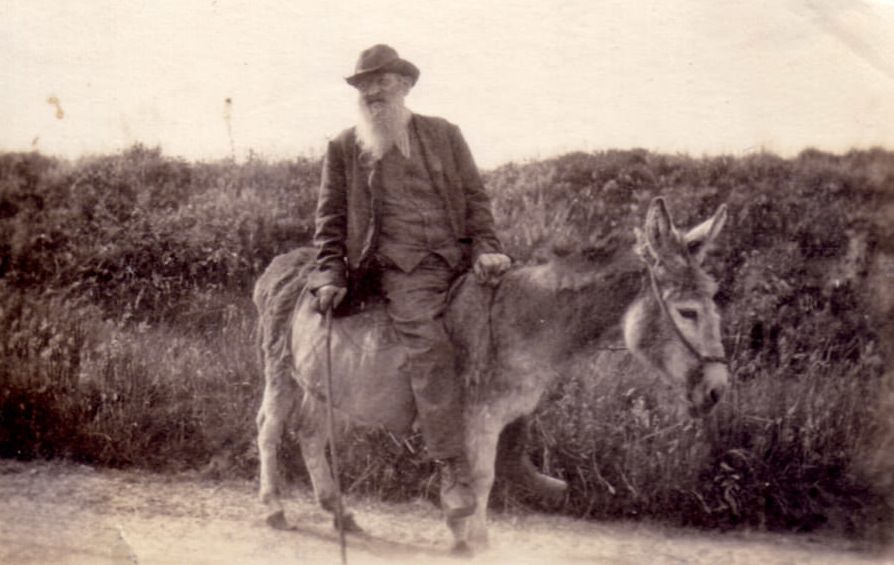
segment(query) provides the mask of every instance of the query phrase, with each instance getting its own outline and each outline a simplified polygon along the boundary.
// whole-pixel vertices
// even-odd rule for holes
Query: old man
[[[475,500],[470,487],[469,467],[464,454],[463,390],[455,375],[453,350],[441,320],[451,282],[471,267],[480,283],[494,284],[511,265],[495,234],[490,202],[468,147],[459,129],[444,119],[413,114],[405,105],[405,98],[419,79],[420,70],[389,46],[379,44],[361,52],[354,73],[345,80],[359,93],[359,114],[356,126],[346,130],[329,143],[324,163],[316,217],[315,243],[318,249],[316,268],[308,282],[321,312],[338,307],[347,294],[349,302],[374,289],[386,299],[386,309],[401,340],[409,351],[408,362],[402,369],[409,380],[416,403],[418,418],[429,456],[441,464],[441,504],[449,518],[458,518],[474,513]]]

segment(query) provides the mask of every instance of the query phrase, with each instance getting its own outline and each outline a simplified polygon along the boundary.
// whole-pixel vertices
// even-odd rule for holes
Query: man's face
[[[355,85],[359,92],[361,100],[371,111],[375,112],[385,106],[397,104],[402,106],[404,98],[409,91],[409,81],[406,77],[390,72],[374,73],[364,77]]]

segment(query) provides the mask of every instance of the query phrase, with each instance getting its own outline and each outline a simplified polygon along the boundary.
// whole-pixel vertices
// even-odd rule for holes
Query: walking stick
[[[325,313],[326,337],[326,345],[327,409],[327,422],[332,475],[334,484],[336,499],[336,525],[338,530],[342,565],[347,565],[346,545],[343,510],[335,435],[333,396],[333,386],[331,350],[332,316],[332,309],[330,306]]]

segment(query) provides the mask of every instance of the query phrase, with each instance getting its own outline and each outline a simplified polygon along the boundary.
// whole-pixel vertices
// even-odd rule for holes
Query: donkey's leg
[[[257,418],[260,468],[260,499],[268,508],[266,520],[269,525],[280,530],[287,527],[280,498],[278,460],[278,450],[282,440],[284,428],[294,407],[299,390],[298,386],[291,378],[268,375],[261,405]]]
[[[308,395],[302,408],[302,416],[298,436],[301,447],[303,460],[310,476],[316,499],[322,508],[334,515],[334,526],[338,528],[338,515],[336,489],[331,470],[326,457],[326,447],[329,440],[326,421],[326,410],[325,405]],[[355,521],[352,513],[342,504],[342,514],[345,532],[357,533],[362,531]]]
[[[526,415],[511,422],[503,431],[500,438],[497,456],[497,473],[547,502],[557,502],[561,500],[567,489],[567,483],[539,472],[531,461],[526,449],[529,439],[530,417]]]
[[[505,422],[492,408],[476,407],[467,421],[467,453],[472,481],[472,489],[476,498],[476,508],[474,514],[464,519],[447,521],[455,537],[453,552],[459,554],[471,553],[471,547],[486,547],[488,542],[487,525],[487,506],[495,475],[495,462],[499,437]]]

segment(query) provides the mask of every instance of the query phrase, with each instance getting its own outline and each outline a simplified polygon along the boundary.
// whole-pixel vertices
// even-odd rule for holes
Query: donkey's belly
[[[415,405],[408,377],[399,371],[406,358],[406,350],[398,343],[389,319],[382,308],[375,308],[362,313],[332,320],[331,361],[334,405],[337,411],[357,424],[383,427],[396,432],[408,431],[415,417]],[[298,306],[292,327],[292,351],[297,380],[315,397],[325,399],[327,391],[326,333],[324,318],[312,308],[312,301],[308,295]]]

